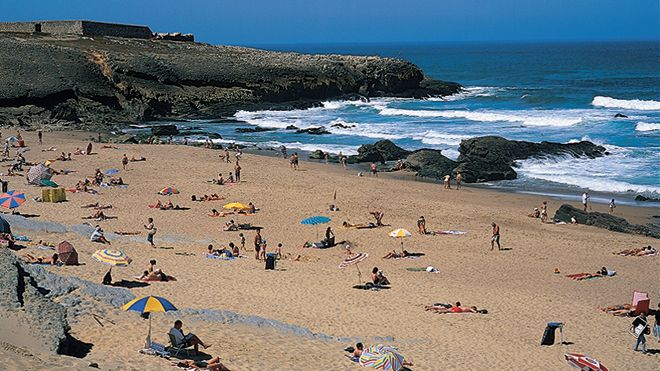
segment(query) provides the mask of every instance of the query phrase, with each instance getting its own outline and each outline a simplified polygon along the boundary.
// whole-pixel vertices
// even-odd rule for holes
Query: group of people
[[[461,185],[462,183],[463,177],[460,171],[457,171],[456,174],[455,179],[456,185],[456,189],[459,190],[461,189]],[[446,189],[451,189],[451,175],[448,174],[443,177],[443,188]]]

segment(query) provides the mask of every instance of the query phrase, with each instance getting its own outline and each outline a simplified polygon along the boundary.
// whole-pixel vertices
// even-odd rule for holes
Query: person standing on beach
[[[259,256],[259,260],[266,260],[267,245],[267,241],[263,239],[260,248]]]
[[[634,351],[638,351],[640,344],[642,353],[647,354],[646,339],[645,335],[650,334],[650,328],[647,321],[646,314],[642,312],[632,323],[632,329],[636,335],[636,340],[635,345],[633,348]]]
[[[373,176],[378,177],[378,168],[376,163],[372,162],[370,166],[371,174]]]
[[[616,208],[615,199],[611,199],[611,200],[608,206],[609,206],[609,213],[612,214],[614,213],[614,209]]]
[[[584,192],[582,195],[582,199],[583,209],[584,212],[587,212],[587,209],[590,197],[588,192]]]
[[[425,224],[425,220],[424,216],[420,216],[420,217],[417,222],[418,230],[419,234],[427,235],[427,232]]]
[[[243,233],[239,233],[240,242],[241,246],[241,250],[244,250],[245,248],[245,244],[246,240],[244,235]]]
[[[541,223],[546,223],[548,218],[547,207],[547,201],[543,201],[540,210],[540,219]]]
[[[451,189],[450,180],[451,182],[451,176],[449,175],[445,175],[444,178],[444,189]]]
[[[129,160],[126,154],[123,154],[122,161],[122,166],[123,170],[127,170],[127,166],[129,162]]]
[[[154,218],[148,218],[148,222],[144,227],[147,231],[147,240],[153,248],[154,246],[155,248],[154,239],[154,235],[156,234],[157,230],[157,229],[154,224],[153,219]]]
[[[283,145],[280,147],[281,153],[284,159],[288,158],[287,157],[287,148]]]
[[[290,165],[292,169],[297,170],[298,170],[299,164],[299,160],[297,152],[295,152],[291,155],[290,160]]]
[[[342,151],[340,151],[338,155],[339,161],[342,167],[345,168],[346,168],[346,157],[344,156]]]
[[[42,140],[43,134],[41,130],[39,130],[37,131],[38,137],[38,142],[41,146],[43,144]]]
[[[260,233],[260,230],[257,230],[254,240],[255,254],[255,259],[258,260],[259,260],[260,252],[262,241],[262,237]]]
[[[459,190],[461,189],[462,175],[460,171],[457,171],[456,176],[456,189]]]
[[[500,227],[494,222],[492,222],[491,226],[492,226],[491,247],[491,252],[494,248],[494,244],[497,243],[498,247],[498,250],[501,250],[500,241]]]
[[[238,160],[235,164],[234,167],[234,173],[236,181],[236,183],[240,183],[241,179],[241,167]]]

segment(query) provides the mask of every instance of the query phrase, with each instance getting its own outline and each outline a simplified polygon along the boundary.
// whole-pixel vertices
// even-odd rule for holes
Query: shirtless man
[[[371,174],[373,176],[378,177],[378,169],[376,163],[372,162],[370,166]]]
[[[122,158],[122,166],[123,170],[127,170],[127,166],[129,162],[129,160],[126,154],[124,154]]]
[[[444,189],[451,189],[450,180],[451,182],[451,176],[449,175],[445,175],[444,178]]]
[[[427,234],[427,232],[425,224],[425,220],[424,216],[420,216],[420,217],[417,222],[418,230],[419,233],[425,235]]]
[[[491,247],[491,252],[494,248],[494,244],[497,243],[498,247],[498,250],[501,250],[500,241],[500,227],[494,222],[492,222],[491,226],[492,226]]]
[[[456,189],[459,190],[461,189],[462,175],[460,171],[457,171],[456,176]]]

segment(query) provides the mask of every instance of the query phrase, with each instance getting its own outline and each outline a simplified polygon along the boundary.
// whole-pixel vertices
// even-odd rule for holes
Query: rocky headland
[[[0,33],[0,125],[71,127],[98,130],[112,125],[163,119],[212,118],[232,115],[237,109],[287,109],[313,106],[326,99],[356,99],[381,96],[418,98],[453,94],[461,89],[460,84],[429,79],[412,63],[399,59],[363,56],[321,55],[275,52],[233,46],[216,46],[200,43],[103,37],[65,36],[38,34]]]

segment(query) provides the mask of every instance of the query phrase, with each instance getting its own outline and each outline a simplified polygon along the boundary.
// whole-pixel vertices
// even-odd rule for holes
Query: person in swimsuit
[[[260,252],[262,241],[262,237],[260,233],[260,230],[257,230],[254,240],[255,254],[255,259],[258,260],[259,260]]]
[[[491,247],[491,252],[494,248],[494,244],[497,243],[498,247],[498,250],[501,250],[500,241],[500,227],[494,222],[492,222],[491,226],[492,226]]]
[[[373,176],[378,177],[378,168],[376,164],[377,163],[372,162],[370,166],[371,174]]]
[[[456,176],[456,189],[459,190],[461,189],[462,175],[460,171],[457,171]]]
[[[372,270],[372,280],[373,284],[378,285],[390,285],[390,282],[376,266]]]
[[[541,223],[546,223],[548,218],[547,207],[547,201],[543,201],[540,210],[540,219]]]
[[[445,175],[444,178],[444,189],[451,189],[450,180],[451,180],[451,176],[449,175]]]
[[[427,232],[425,224],[425,220],[424,216],[420,216],[420,217],[417,222],[418,230],[419,233],[425,235],[427,234]]]

